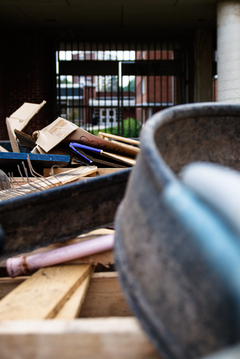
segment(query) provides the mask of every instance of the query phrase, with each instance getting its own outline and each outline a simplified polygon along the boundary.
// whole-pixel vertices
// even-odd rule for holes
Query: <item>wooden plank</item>
[[[127,316],[131,316],[132,313],[125,299],[119,284],[117,272],[108,272],[104,273],[95,273],[92,278],[80,313],[80,318],[85,318],[117,316],[122,317]]]
[[[20,277],[14,278],[6,277],[0,278],[0,299],[1,299],[9,293],[19,285],[27,279],[30,278],[26,276],[22,276]]]
[[[77,318],[79,314],[86,295],[87,289],[88,289],[93,270],[93,267],[92,269],[88,275],[67,301],[54,318],[55,319],[72,319]]]
[[[140,141],[139,140],[135,140],[133,139],[120,136],[106,133],[99,131],[98,136],[99,137],[103,139],[106,139],[110,138],[120,141],[132,144],[132,145],[136,145],[138,146],[140,145]]]
[[[121,171],[124,169],[122,168],[116,168],[118,167],[110,168],[106,167],[104,168],[98,168],[97,172],[89,175],[88,177],[92,177],[106,175],[117,172],[117,171]]]
[[[41,319],[54,317],[66,301],[80,284],[84,280],[91,270],[91,265],[67,265],[65,266],[56,266],[40,269],[6,296],[0,301],[0,320],[17,319]]]
[[[93,177],[97,176],[104,175],[116,172],[120,170],[123,170],[123,168],[111,168],[105,167],[107,168],[98,168],[96,172],[92,173],[86,175],[89,177]],[[45,168],[43,173],[45,177],[47,177],[51,175],[50,172],[52,171],[54,175],[68,171],[69,171],[69,168]],[[84,179],[86,179],[85,177]]]
[[[126,316],[131,316],[132,314],[130,309],[125,299],[119,284],[118,280],[118,276],[116,272],[108,272],[102,273],[94,273],[92,276],[80,313],[80,317],[88,318],[95,317],[100,317],[117,316],[121,317]],[[2,298],[24,281],[30,277],[20,277],[15,279],[9,278],[4,278],[0,279],[0,298]]]
[[[74,173],[74,172],[77,172],[78,167],[75,168],[76,171],[74,171],[74,167],[73,169],[72,169],[65,167],[62,168],[58,167],[54,168],[44,168],[44,172],[43,173],[44,177],[47,177],[53,175],[57,175],[61,173],[66,173],[66,172],[71,170],[72,172],[73,175]],[[122,168],[97,168],[96,171],[92,172],[93,171],[84,172],[82,173],[82,177],[90,176],[92,177],[98,175],[106,174],[118,171],[118,170],[122,170]],[[80,167],[84,167],[89,170],[88,166],[82,166]]]
[[[119,161],[120,162],[130,165],[135,165],[136,161],[135,159],[129,157],[116,154],[115,154],[108,152],[104,151],[103,150],[102,155],[108,158],[111,158]]]
[[[141,328],[136,318],[114,318],[99,319],[91,319],[59,320],[3,321],[0,322],[0,337],[1,359],[30,359],[34,358],[43,359],[50,359],[54,358],[63,359],[77,359],[81,358],[86,359],[154,359],[160,358],[156,351]]]
[[[121,171],[124,169],[120,168],[98,168],[97,173],[97,175],[105,175],[119,171]]]

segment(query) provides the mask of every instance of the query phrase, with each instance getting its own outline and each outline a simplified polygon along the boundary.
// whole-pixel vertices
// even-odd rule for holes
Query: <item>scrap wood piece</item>
[[[68,171],[53,176],[45,177],[47,178],[42,177],[38,179],[28,183],[6,190],[0,191],[0,201],[6,200],[12,198],[14,198],[31,193],[41,190],[45,190],[54,187],[69,183],[75,181],[80,178],[96,172],[98,168],[95,166],[80,166],[80,167],[72,169]]]
[[[126,301],[120,285],[117,272],[103,272],[93,273],[91,277],[89,286],[86,293],[86,296],[81,306],[81,309],[78,317],[85,318],[94,317],[125,316],[131,316],[133,315]],[[0,278],[0,300],[27,279],[30,277],[25,276],[23,277],[18,277],[14,279],[8,277]],[[80,290],[79,286],[69,299],[71,300],[78,295],[78,299],[76,298],[75,299],[79,302],[80,295],[76,292]],[[70,302],[66,300],[66,304],[61,308],[63,309]],[[59,315],[56,316],[59,320]],[[76,303],[76,309],[78,304]]]
[[[111,153],[109,152],[103,151],[102,155],[103,154],[106,157],[111,158],[123,163],[134,166],[136,162],[136,160],[130,157],[120,155]]]
[[[94,273],[91,279],[89,287],[82,307],[80,313],[81,318],[111,317],[115,316],[120,317],[132,316],[133,314],[124,296],[119,280],[118,273],[113,271],[111,272],[102,272]]]
[[[8,133],[13,153],[14,152],[20,152],[16,137],[15,130],[21,131],[28,123],[32,118],[34,115],[38,113],[41,108],[45,105],[46,101],[45,100],[41,102],[43,103],[38,104],[25,102],[24,104],[9,117],[6,118],[6,122],[7,128]]]
[[[98,169],[97,166],[81,166],[71,169],[66,170],[68,171],[61,172],[55,175],[52,175],[46,178],[51,181],[54,179],[54,178],[60,180],[62,183],[63,184],[76,180],[81,177],[85,177],[92,174],[97,172]]]
[[[12,279],[14,278],[6,277],[0,277],[0,300],[5,296],[28,278],[27,276],[19,276],[19,277]]]
[[[68,358],[75,359],[79,359],[79,357],[91,359],[147,359],[159,359],[161,358],[142,329],[137,318],[131,317],[112,317],[110,318],[99,318],[67,320],[42,320],[20,321],[2,321],[0,324],[0,335],[1,359],[18,358],[27,358],[50,359],[54,358],[63,359]]]
[[[98,137],[106,140],[110,138],[121,142],[125,142],[130,144],[139,146],[141,141],[133,139],[116,135],[112,134],[110,134],[99,131],[98,133]]]
[[[100,264],[107,268],[108,268],[115,263],[114,261],[114,257],[113,250],[110,250],[106,251],[87,256],[64,263],[65,264],[89,264],[96,265]]]
[[[106,175],[117,172],[123,170],[123,168],[114,168],[108,167],[110,168],[104,167],[106,168],[98,168],[97,172],[91,173],[93,174],[89,174],[85,177],[92,177]],[[45,177],[50,176],[50,172],[51,170],[51,175],[54,175],[65,172],[69,170],[69,168],[63,167],[65,168],[55,167],[50,168],[45,168],[43,173]]]
[[[54,318],[55,319],[71,319],[76,318],[78,317],[86,295],[93,272],[93,266],[90,268],[92,268],[88,275],[71,296],[66,302]]]
[[[92,271],[91,265],[75,265],[61,266],[62,265],[40,269],[24,282],[22,283],[0,301],[0,320],[27,319],[43,319],[56,317],[56,315],[76,289]]]

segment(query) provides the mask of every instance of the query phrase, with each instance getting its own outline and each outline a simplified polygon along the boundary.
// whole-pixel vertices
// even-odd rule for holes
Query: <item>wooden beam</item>
[[[111,159],[119,161],[119,162],[133,166],[135,165],[136,161],[136,160],[130,157],[120,155],[111,153],[109,152],[104,151],[103,150],[102,155],[108,158],[112,158]]]
[[[0,305],[0,320],[17,319],[38,319],[53,318],[76,289],[88,275],[92,269],[90,265],[62,265],[40,269],[1,300]]]
[[[89,286],[87,291],[86,296],[82,305],[80,313],[80,317],[85,318],[116,316],[116,317],[131,316],[132,314],[130,309],[125,299],[118,281],[118,276],[117,272],[102,272],[100,273],[94,273],[91,278]],[[0,278],[0,299],[5,296],[18,286],[29,277],[20,277],[15,279],[9,278]]]
[[[118,280],[118,276],[116,272],[108,272],[104,273],[95,273],[92,278],[80,313],[80,317],[84,318],[91,317],[102,317],[117,316],[115,317],[131,316],[132,313],[125,299]]]
[[[98,168],[96,172],[87,174],[86,177],[82,178],[85,180],[89,177],[93,177],[107,174],[112,173],[123,170],[123,168]],[[45,168],[44,171],[44,176],[46,177],[50,176],[50,171],[52,171],[54,175],[68,171],[69,171],[69,168]],[[16,179],[18,180],[17,177]]]
[[[12,278],[8,277],[6,277],[0,278],[0,300],[4,297],[14,289],[27,279],[30,277],[21,276],[23,277]]]
[[[92,269],[88,275],[67,301],[53,319],[72,319],[77,318],[79,314],[86,295],[89,285],[93,270],[93,267]]]
[[[98,133],[98,137],[103,139],[108,140],[109,138],[128,143],[132,145],[135,145],[140,146],[140,141],[138,140],[133,139],[120,136],[99,131]]]
[[[21,358],[28,359],[36,358],[41,359],[50,359],[54,358],[63,359],[80,359],[78,358],[99,359],[159,359],[159,356],[135,318],[114,318],[109,318],[61,320],[0,321],[0,337],[1,359],[17,359]]]
[[[43,174],[45,176],[43,177],[56,176],[57,174],[57,178],[61,178],[61,174],[64,179],[65,174],[66,175],[76,176],[76,179],[83,177],[85,178],[86,176],[93,175],[98,171],[98,168],[95,166],[78,166],[80,167],[72,168],[62,168],[58,167],[54,168],[44,168]]]

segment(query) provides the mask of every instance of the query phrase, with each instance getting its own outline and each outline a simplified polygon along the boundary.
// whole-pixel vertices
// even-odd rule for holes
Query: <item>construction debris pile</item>
[[[34,116],[44,105],[47,101],[43,101],[41,104],[25,103],[16,111],[12,115],[6,119],[6,123],[11,146],[13,152],[8,152],[4,147],[0,146],[0,158],[1,170],[10,175],[8,180],[0,178],[1,186],[3,190],[8,190],[0,193],[0,201],[19,196],[39,190],[50,188],[81,179],[83,177],[99,175],[101,173],[110,173],[116,170],[130,167],[135,164],[135,159],[140,150],[139,147],[139,141],[101,132],[96,136],[83,129],[63,118],[59,117],[49,125],[34,132],[31,136],[25,133],[24,128]],[[32,180],[39,175],[50,178],[43,180],[39,180],[33,184]],[[21,182],[18,177],[22,178],[23,186]],[[20,148],[25,150],[23,153]]]
[[[58,161],[60,166],[75,167],[81,165],[96,165],[100,167],[121,168],[129,167],[135,165],[135,158],[139,151],[139,141],[109,134],[99,132],[98,137],[72,123],[60,117],[47,126],[34,132],[31,137],[23,131],[24,128],[37,112],[38,112],[46,102],[44,101],[40,104],[25,103],[6,120],[7,127],[13,153],[20,153],[19,144],[28,149],[31,154],[29,159],[34,160],[34,155],[47,155],[51,157],[41,156],[35,157],[46,161],[51,159]],[[55,157],[57,155],[66,157]],[[5,152],[7,150],[1,149]]]
[[[138,141],[100,132],[96,136],[68,121],[60,117],[47,126],[34,132],[31,136],[25,133],[24,129],[28,123],[46,102],[44,100],[41,104],[25,103],[6,120],[12,152],[8,152],[5,147],[0,147],[1,188],[0,195],[0,224],[4,232],[0,237],[5,238],[0,244],[0,260],[19,253],[28,252],[37,248],[41,248],[53,243],[64,242],[90,230],[109,225],[113,222],[115,212],[125,189],[128,173],[121,176],[120,172],[125,169],[130,169],[135,163],[136,157],[140,150]],[[88,180],[92,177],[99,177],[99,181],[92,186]],[[74,186],[69,189],[63,185],[70,183]],[[56,189],[51,192],[46,192],[45,189]],[[95,252],[100,252],[105,250],[96,248]],[[27,196],[32,193],[35,197]],[[41,197],[39,192],[44,193]],[[11,274],[12,269],[8,269]]]

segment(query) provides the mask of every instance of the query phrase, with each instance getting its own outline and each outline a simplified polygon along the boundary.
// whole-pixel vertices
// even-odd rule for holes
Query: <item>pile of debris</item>
[[[34,160],[34,155],[50,155],[49,160],[53,158],[57,161],[59,166],[75,167],[81,165],[97,165],[98,167],[121,168],[129,167],[134,165],[136,156],[139,152],[139,141],[99,132],[97,137],[67,120],[59,117],[49,125],[35,132],[30,136],[22,131],[33,117],[42,107],[46,102],[44,101],[40,104],[24,103],[21,107],[10,116],[6,120],[7,127],[13,153],[20,153],[19,144],[29,150],[31,154],[30,159]],[[49,159],[45,156],[35,157],[45,161]],[[68,156],[66,157],[55,157],[56,155],[61,156]],[[14,155],[15,160],[18,157]]]
[[[41,104],[25,103],[6,120],[12,152],[8,152],[5,148],[0,147],[0,166],[2,173],[0,180],[2,187],[0,194],[0,224],[3,230],[2,243],[0,239],[0,260],[25,251],[31,251],[40,247],[74,238],[81,233],[111,224],[113,222],[116,209],[123,196],[128,177],[128,172],[135,163],[136,157],[140,150],[138,141],[100,132],[96,136],[68,121],[60,117],[47,126],[34,132],[31,136],[23,131],[28,123],[46,102],[44,100]],[[98,177],[94,182],[90,183],[88,177]],[[64,185],[71,183],[71,188]],[[45,189],[53,189],[46,193]]]

